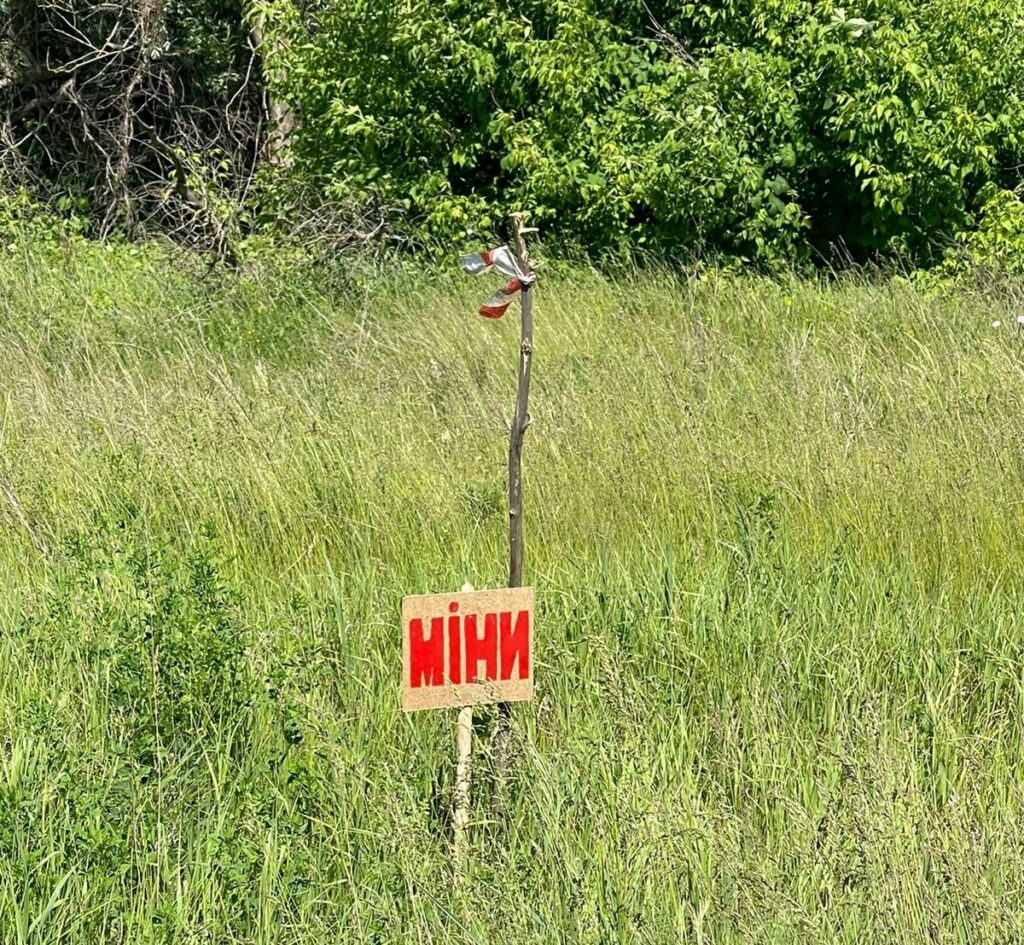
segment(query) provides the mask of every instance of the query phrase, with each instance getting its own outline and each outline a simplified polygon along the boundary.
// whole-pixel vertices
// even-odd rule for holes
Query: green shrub
[[[84,197],[63,196],[48,205],[39,200],[29,189],[23,186],[5,188],[2,175],[0,175],[0,249],[15,253],[20,245],[38,246],[56,242],[66,243],[71,240],[82,240],[88,229],[88,200]]]
[[[251,632],[239,616],[237,599],[212,535],[184,555],[146,538],[142,522],[130,514],[119,522],[100,516],[93,527],[70,538],[66,544],[66,566],[42,613],[32,618],[44,634],[63,635],[69,627],[90,628],[88,649],[105,696],[112,729],[120,733],[120,750],[145,767],[156,767],[201,739],[224,727],[242,726],[254,692],[248,652]]]
[[[991,186],[986,193],[987,198],[982,206],[976,228],[960,235],[962,251],[954,257],[954,265],[992,269],[1024,277],[1024,202],[1019,191],[1007,191]]]
[[[312,186],[333,202],[370,202],[403,210],[412,234],[449,245],[472,231],[496,232],[510,206],[529,207],[559,245],[620,253],[634,246],[672,255],[709,249],[765,262],[826,251],[840,242],[857,257],[897,252],[925,259],[967,225],[984,185],[1013,186],[1022,151],[1024,50],[1020,0],[865,0],[849,8],[808,0],[727,0],[686,4],[518,0],[502,6],[455,0],[418,0],[400,5],[354,0],[326,0],[303,13],[290,0],[261,0],[254,13],[277,31],[276,93],[295,103],[304,121],[294,135],[291,170],[269,182],[270,194],[286,207],[289,186]]]

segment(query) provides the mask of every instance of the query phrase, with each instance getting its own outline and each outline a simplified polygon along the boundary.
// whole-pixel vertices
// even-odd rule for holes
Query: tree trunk
[[[273,166],[287,166],[290,162],[285,153],[285,149],[296,126],[295,115],[290,106],[275,94],[275,85],[282,77],[275,67],[273,62],[281,53],[282,41],[276,31],[270,30],[272,38],[267,38],[268,30],[264,20],[256,15],[251,21],[250,29],[253,45],[263,64],[265,111],[268,128],[266,137],[265,154],[266,160]]]

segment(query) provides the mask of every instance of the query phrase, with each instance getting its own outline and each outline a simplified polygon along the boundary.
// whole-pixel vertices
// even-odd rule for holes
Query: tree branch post
[[[509,587],[518,587],[522,585],[523,563],[523,518],[522,451],[525,434],[529,421],[528,406],[531,372],[533,337],[532,298],[532,284],[524,284],[521,291],[521,339],[520,343],[517,398],[510,433],[508,460],[509,512]],[[515,213],[512,217],[512,228],[517,257],[524,272],[531,274],[523,230],[521,215]]]
[[[457,759],[455,785],[453,804],[453,829],[454,833],[453,852],[454,856],[453,871],[454,888],[457,892],[462,886],[465,877],[468,860],[469,844],[468,832],[470,819],[472,762],[473,708],[470,704],[459,709],[457,725]],[[462,594],[474,591],[474,586],[466,581],[461,588]]]
[[[521,290],[521,332],[519,353],[517,395],[510,433],[508,457],[509,519],[509,587],[521,587],[523,582],[523,507],[522,452],[525,433],[530,421],[528,409],[533,346],[532,283],[524,283]],[[496,813],[499,820],[504,818],[506,802],[506,787],[509,762],[509,742],[511,731],[511,704],[506,702],[498,705],[498,720],[494,738],[496,781]],[[524,215],[516,213],[510,217],[515,251],[521,268],[528,276],[531,272],[524,234],[531,231],[524,226]]]
[[[453,867],[454,885],[457,891],[461,886],[465,877],[469,845],[468,830],[470,818],[470,802],[471,780],[473,714],[472,705],[459,709],[457,727],[457,760],[453,814],[454,840],[454,863]]]

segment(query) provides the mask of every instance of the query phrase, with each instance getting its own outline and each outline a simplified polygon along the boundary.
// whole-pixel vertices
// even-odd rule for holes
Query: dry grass
[[[454,713],[400,714],[397,615],[401,594],[502,583],[505,557],[504,444],[514,381],[515,325],[476,318],[482,282],[357,273],[329,291],[314,273],[259,279],[205,279],[153,252],[122,250],[58,257],[27,251],[0,264],[0,857],[0,924],[5,942],[98,942],[1013,942],[1024,936],[1021,719],[1024,424],[1021,341],[1011,309],[925,297],[895,283],[816,284],[719,277],[552,275],[539,287],[533,421],[527,440],[527,577],[540,594],[538,701],[515,710],[517,763],[507,827],[489,824],[491,777],[485,752],[477,770],[472,876],[463,898],[452,897],[447,812],[453,775]]]

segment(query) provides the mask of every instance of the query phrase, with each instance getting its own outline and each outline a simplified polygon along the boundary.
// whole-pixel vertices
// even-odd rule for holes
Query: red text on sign
[[[458,602],[449,604],[449,615],[430,618],[428,633],[423,618],[413,618],[408,624],[410,684],[413,688],[494,681],[524,680],[530,677],[530,611],[458,615]]]

